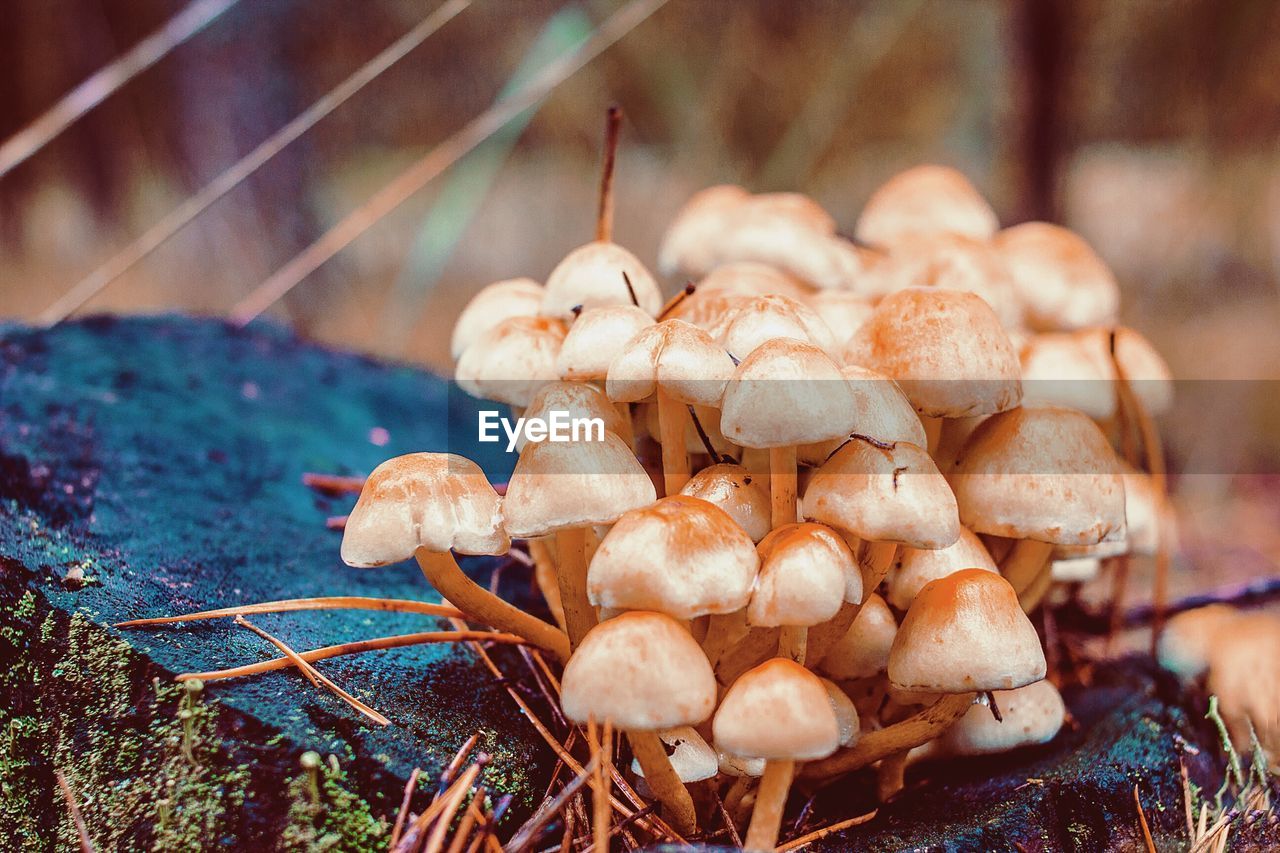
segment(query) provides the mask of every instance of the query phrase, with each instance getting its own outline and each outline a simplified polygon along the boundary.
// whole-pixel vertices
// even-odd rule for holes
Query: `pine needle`
[[[349,609],[393,612],[418,613],[446,618],[459,618],[463,613],[453,607],[412,600],[349,596],[290,599],[235,606],[180,615],[127,620],[113,625],[117,629],[144,627],[238,616],[238,615],[335,609]]]

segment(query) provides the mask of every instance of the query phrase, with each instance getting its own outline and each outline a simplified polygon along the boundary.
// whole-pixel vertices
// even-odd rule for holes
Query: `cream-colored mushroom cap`
[[[1028,222],[1002,230],[992,240],[1009,271],[1025,310],[1027,324],[1036,330],[1049,331],[1080,328],[1113,323],[1117,317],[1120,299],[1119,288],[1111,271],[1082,238],[1066,228],[1045,222]]]
[[[541,315],[568,321],[572,319],[576,308],[587,309],[607,305],[636,305],[653,317],[662,309],[664,300],[657,282],[636,256],[618,244],[606,241],[596,241],[574,249],[555,268],[548,277],[540,310]],[[632,290],[636,296],[633,303]]]
[[[857,222],[855,233],[858,239],[872,245],[889,246],[906,235],[952,233],[979,239],[990,239],[998,230],[998,221],[993,210],[963,174],[952,168],[936,165],[922,165],[897,174],[873,193]]]
[[[733,306],[709,331],[724,349],[740,360],[745,358],[763,343],[775,338],[791,338],[811,343],[829,354],[836,352],[835,339],[831,331],[812,309],[796,299],[779,295],[763,295],[746,299]]]
[[[955,500],[946,481],[924,449],[904,442],[882,446],[857,436],[851,439],[814,473],[804,493],[800,513],[804,518],[826,524],[867,541],[895,542],[917,548],[944,548],[955,543],[961,533]]]
[[[924,416],[955,418],[1003,411],[1018,406],[1022,397],[1020,365],[1011,342],[988,303],[970,293],[932,288],[910,288],[891,294],[881,301],[854,341],[866,346],[858,354],[867,359],[864,365],[896,380],[918,411]]]
[[[655,610],[685,620],[708,614],[731,613],[746,606],[760,565],[754,545],[742,528],[722,509],[698,499],[677,494],[622,515],[598,547],[588,569],[588,598],[597,606],[623,610]]]
[[[727,776],[736,777],[748,776],[756,779],[764,774],[766,760],[762,758],[747,758],[731,754],[717,749],[719,771]]]
[[[1102,564],[1100,558],[1087,556],[1081,556],[1062,559],[1054,559],[1050,564],[1051,578],[1054,583],[1086,583],[1094,580],[1101,575]]]
[[[437,554],[453,550],[466,554],[506,554],[511,543],[502,526],[501,500],[478,465],[462,456],[437,453],[417,453],[391,458],[375,468],[366,481],[344,529],[340,555],[346,564],[358,567],[372,567],[408,560],[419,546]]]
[[[820,679],[827,692],[830,703],[837,720],[839,731],[839,742],[841,747],[852,746],[858,739],[860,732],[860,722],[857,710],[852,700],[838,685],[827,679]]]
[[[841,347],[853,337],[874,311],[874,302],[868,297],[862,294],[843,290],[819,290],[804,298],[809,307],[824,321],[834,337],[836,346]]]
[[[677,401],[704,406],[718,406],[726,383],[734,372],[734,364],[728,353],[704,330],[680,320],[666,320],[642,330],[629,340],[609,365],[606,391],[612,400],[624,402],[634,402],[653,396],[659,387]]]
[[[1161,667],[1187,679],[1197,678],[1208,669],[1211,656],[1221,641],[1234,627],[1242,615],[1239,611],[1225,604],[1214,604],[1177,614],[1170,618],[1164,627],[1157,645],[1157,659]]]
[[[1034,335],[1024,345],[1021,352],[1023,404],[1052,404],[1077,409],[1098,421],[1114,416],[1116,403],[1115,373],[1111,366],[1098,357],[1080,336],[1072,333],[1058,332]]]
[[[906,442],[922,447],[928,444],[923,424],[907,397],[893,380],[875,371],[851,365],[846,365],[840,369],[847,381],[852,395],[855,413],[853,432],[883,443]],[[813,466],[821,465],[849,436],[843,437],[798,448],[798,458],[802,463]]]
[[[473,342],[511,316],[537,316],[543,295],[543,286],[530,278],[517,278],[493,283],[484,287],[473,296],[459,315],[454,325],[451,341],[451,354],[456,361]]]
[[[739,464],[723,463],[710,466],[695,474],[681,489],[681,494],[706,501],[725,511],[744,531],[753,542],[760,542],[771,530],[771,506],[767,480],[753,475]]]
[[[864,282],[863,288],[880,287],[882,296],[909,287],[929,287],[973,293],[983,299],[993,310],[1002,325],[1008,329],[1020,328],[1024,321],[1024,307],[1016,286],[1002,258],[988,242],[957,235],[908,235],[893,245],[888,256]]]
[[[557,369],[560,377],[571,380],[600,380],[606,377],[610,363],[632,337],[653,324],[653,317],[633,304],[602,306],[584,310],[570,326],[557,360]]]
[[[508,484],[503,510],[507,532],[515,538],[529,538],[547,535],[565,529],[613,523],[627,511],[652,503],[657,495],[653,483],[628,446],[612,433],[606,432],[603,441],[538,442],[529,444],[519,458]]]
[[[679,272],[702,274],[716,266],[714,247],[719,235],[726,230],[730,212],[751,196],[744,188],[731,185],[719,185],[706,188],[694,194],[678,212],[663,238],[659,253],[659,270],[665,275],[674,275]]]
[[[722,404],[721,432],[732,442],[749,447],[766,448],[813,443],[846,435],[851,431],[855,414],[852,395],[840,369],[820,348],[787,337],[766,341],[742,361],[725,389]]]
[[[674,770],[682,782],[689,783],[700,781],[714,777],[718,771],[718,755],[696,730],[690,726],[681,726],[657,732],[659,739],[672,750],[668,757]],[[631,766],[632,772],[641,778],[645,775],[638,760],[633,759]]]
[[[1109,377],[1115,377],[1114,364],[1118,362],[1133,391],[1150,414],[1157,415],[1167,412],[1173,403],[1173,390],[1172,375],[1168,365],[1149,340],[1136,330],[1118,325],[1117,327],[1097,327],[1079,330],[1074,333],[1103,367]],[[1113,335],[1115,355],[1113,363],[1111,353]]]
[[[495,400],[517,406],[527,406],[538,389],[545,383],[560,378],[555,364],[566,333],[564,324],[556,319],[523,316],[509,318],[481,335],[465,350],[457,364],[455,377],[458,385],[468,394],[478,398]]]
[[[779,295],[802,300],[815,293],[812,287],[782,270],[767,264],[748,261],[740,261],[725,264],[710,271],[697,283],[696,292],[702,294],[717,293],[750,297],[770,295]]]
[[[526,420],[543,419],[552,427],[556,421],[572,423],[574,419],[599,420],[604,430],[615,434],[626,442],[631,434],[631,421],[624,417],[602,391],[595,386],[584,382],[557,381],[543,385],[533,397],[525,413]],[[517,437],[517,449],[522,452],[528,440],[523,430]],[[591,425],[591,438],[598,434],[599,426]],[[566,425],[565,429],[572,438],[571,427]],[[580,432],[580,437],[588,438]]]
[[[726,692],[713,719],[713,736],[718,749],[735,755],[773,760],[813,760],[828,756],[840,746],[840,726],[821,679],[790,659],[774,658],[741,675]]]
[[[1280,669],[1276,664],[1276,650],[1280,648],[1280,619],[1272,612],[1258,612],[1241,615],[1220,640],[1211,654],[1206,685],[1207,694],[1218,696],[1220,710],[1232,741],[1240,749],[1251,749],[1254,732],[1262,749],[1268,756],[1280,754]]]
[[[996,720],[984,696],[942,735],[940,747],[944,752],[954,755],[984,755],[1004,752],[1024,746],[1045,744],[1056,736],[1065,721],[1066,710],[1061,695],[1050,681],[1041,680],[1013,690],[992,691],[1003,721]]]
[[[961,527],[959,538],[952,546],[936,550],[908,548],[901,549],[888,581],[888,599],[898,610],[906,610],[915,596],[926,584],[960,570],[975,568],[993,572],[998,572],[995,562],[979,538],[968,529]]]
[[[702,649],[679,623],[661,613],[629,612],[599,624],[588,632],[564,668],[561,686],[561,706],[566,716],[576,723],[586,723],[592,716],[598,721],[609,720],[621,730],[653,731],[700,723],[711,715],[715,707],[717,690],[713,672]]]
[[[990,417],[974,432],[962,451],[951,476],[962,523],[976,532],[1066,545],[1099,543],[1112,532],[1123,532],[1125,523],[1124,487],[1115,453],[1099,428],[1083,414],[1069,409],[1043,406],[1019,408]]]
[[[707,441],[716,452],[716,458],[735,455],[736,446],[725,438],[720,430],[720,411],[715,406],[694,406],[693,416],[687,419],[684,426],[684,442],[686,453],[709,455]],[[657,439],[660,435],[660,417],[656,402],[638,403],[637,421],[642,424],[648,435]],[[702,441],[705,433],[707,442]],[[702,429],[702,433],[697,429],[700,425]]]
[[[1009,583],[1000,575],[978,569],[959,571],[927,585],[917,594],[899,628],[889,655],[888,672],[890,682],[899,689],[922,692],[953,693],[1014,689],[1044,678],[1046,663],[1040,641]]]
[[[760,558],[759,574],[747,610],[747,619],[751,625],[768,627],[787,626],[812,626],[833,618],[845,601],[860,602],[862,597],[862,578],[852,551],[839,534],[824,525],[812,523],[794,523],[775,528],[756,548]]]
[[[852,680],[869,678],[885,671],[888,665],[889,653],[898,629],[893,613],[879,595],[872,593],[863,605],[847,631],[828,651],[818,663],[817,669],[830,677],[843,680]]]
[[[1174,515],[1165,498],[1150,475],[1133,469],[1121,462],[1125,494],[1126,537],[1129,553],[1146,556],[1155,555],[1159,549],[1163,526],[1170,524],[1174,520]]]

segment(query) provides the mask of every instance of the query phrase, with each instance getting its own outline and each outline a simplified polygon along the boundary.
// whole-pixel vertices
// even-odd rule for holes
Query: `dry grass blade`
[[[302,483],[311,489],[331,495],[352,494],[358,494],[363,488],[366,478],[358,476],[344,476],[310,472],[305,472],[302,477]]]
[[[458,810],[471,789],[485,762],[481,761],[470,766],[463,774],[443,799],[443,807],[428,838],[423,853],[440,853],[453,816]]]
[[[480,807],[487,795],[487,791],[484,786],[480,786],[473,796],[454,835],[449,847],[446,853],[463,853],[464,846],[470,837],[477,823],[485,819]]]
[[[1140,798],[1138,785],[1134,784],[1133,795],[1141,829],[1145,845],[1148,853],[1156,853],[1156,850],[1148,822],[1145,815]]]
[[[409,32],[380,53],[246,155],[163,217],[140,236],[78,282],[66,293],[39,315],[39,323],[52,325],[62,321],[131,267],[146,257],[210,206],[237,186],[259,168],[458,14],[469,6],[471,0],[449,0]]]
[[[242,616],[237,616],[235,620],[236,624],[247,628],[274,645],[294,663],[313,684],[326,687],[362,714],[381,726],[390,725],[390,720],[341,688],[318,671],[282,641],[251,623]]]
[[[443,796],[434,801],[418,816],[404,833],[396,846],[392,848],[392,853],[411,853],[419,848],[422,838],[422,834],[445,808],[455,793],[460,791],[464,796],[480,772],[481,763],[470,765],[462,776],[444,792]]]
[[[593,34],[572,51],[549,64],[516,93],[500,100],[395,178],[253,290],[231,309],[231,320],[240,326],[246,324],[261,314],[310,274],[468,153],[522,113],[546,97],[560,84],[662,7],[668,0],[631,0],[603,23]]]
[[[55,771],[56,779],[77,832],[82,853],[94,853],[95,848],[90,838],[87,827],[79,809],[72,791],[61,771]]]
[[[439,800],[451,785],[454,779],[478,742],[479,738],[479,732],[472,734],[459,748],[441,774],[437,793],[433,798],[433,802]]]
[[[612,106],[608,109],[603,154],[603,162],[598,204],[596,236],[596,241],[610,241],[612,237],[614,213],[613,185],[622,113],[620,107]]]
[[[598,767],[598,761],[593,759],[584,767],[579,768],[576,776],[552,799],[544,803],[513,836],[511,840],[504,849],[509,853],[517,853],[528,849],[536,842],[544,827],[554,819],[563,810],[582,787],[590,782]]]
[[[405,786],[401,805],[395,821],[389,843],[389,848],[395,848],[402,834],[405,822],[408,815],[413,793],[416,789],[418,779],[421,771],[415,767],[411,773],[410,777]]]
[[[494,642],[506,644],[524,644],[526,640],[518,635],[483,631],[440,631],[391,636],[338,644],[298,653],[298,657],[309,663],[346,655],[426,644],[472,641]],[[181,681],[197,679],[207,682],[247,676],[287,668],[293,664],[292,659],[283,657],[225,669],[198,673],[184,673],[176,676],[174,680]]]
[[[836,823],[809,833],[787,842],[777,847],[778,853],[783,853],[800,849],[815,841],[820,840],[845,829],[864,824],[875,818],[878,812],[874,810],[866,814]]]
[[[112,627],[119,629],[163,625],[185,622],[207,620],[249,614],[306,611],[329,609],[352,609],[391,612],[417,613],[445,618],[459,618],[462,614],[456,608],[411,600],[348,596],[289,599],[215,609],[180,615],[137,619],[116,623]]]

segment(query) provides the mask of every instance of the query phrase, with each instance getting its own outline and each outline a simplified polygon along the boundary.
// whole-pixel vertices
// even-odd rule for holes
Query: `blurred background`
[[[447,328],[469,296],[489,281],[526,274],[541,280],[567,251],[592,237],[604,111],[613,102],[626,112],[618,170],[615,238],[652,263],[664,227],[689,194],[713,182],[738,182],[753,190],[794,189],[811,194],[849,231],[872,189],[903,168],[930,160],[957,166],[987,194],[1006,225],[1035,217],[1061,222],[1083,234],[1116,271],[1124,291],[1124,320],[1153,339],[1181,379],[1276,379],[1280,370],[1280,4],[1264,0],[835,0],[828,2],[672,0],[522,116],[300,283],[270,314],[315,340],[450,371]],[[31,320],[91,271],[440,6],[437,0],[240,0],[0,178],[0,317]],[[85,311],[183,311],[219,316],[327,229],[547,61],[566,52],[625,3],[614,0],[477,0],[89,302]],[[0,140],[8,139],[79,83],[187,7],[176,0],[4,0],[0,44]],[[1276,501],[1227,506],[1216,486],[1186,512],[1207,531],[1250,525],[1274,538],[1280,515]],[[1235,556],[1212,569],[1214,576],[1258,573],[1257,564]],[[1239,412],[1206,412],[1223,430],[1240,429]],[[1248,488],[1274,496],[1269,479],[1254,476]],[[1270,432],[1280,419],[1268,417],[1246,428]]]

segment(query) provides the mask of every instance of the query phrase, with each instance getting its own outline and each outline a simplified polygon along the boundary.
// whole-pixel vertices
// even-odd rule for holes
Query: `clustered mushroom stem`
[[[746,636],[722,656],[715,667],[717,679],[724,684],[730,684],[748,670],[764,662],[774,655],[778,646],[779,628],[756,628],[750,630]]]
[[[914,715],[880,730],[869,732],[862,736],[854,746],[841,750],[829,757],[806,765],[802,776],[820,781],[824,781],[853,772],[899,752],[907,751],[936,738],[965,714],[975,699],[976,693],[948,694],[933,705]]]
[[[798,486],[797,455],[795,446],[774,447],[769,450],[771,504],[772,510],[772,525],[773,529],[796,522],[797,517],[797,508],[796,503]]]
[[[904,788],[905,770],[908,751],[901,751],[882,760],[877,772],[877,794],[880,802],[886,802]]]
[[[1048,570],[1048,562],[1052,552],[1052,544],[1029,539],[1022,539],[1015,544],[1000,566],[1002,574],[1016,592],[1020,595],[1032,586],[1040,573]]]
[[[867,542],[865,546],[865,557],[858,562],[863,575],[863,604],[867,601],[876,591],[892,566],[898,550],[898,544],[891,542]]]
[[[729,614],[711,614],[708,620],[707,631],[701,643],[710,663],[714,667],[720,658],[733,644],[737,638],[740,626],[745,624],[740,614],[731,613]]]
[[[556,533],[556,543],[558,559],[558,571],[557,576],[562,606],[571,648],[576,648],[586,634],[597,622],[596,614],[588,599],[587,588],[586,530],[580,527],[563,530]]]
[[[503,631],[519,635],[535,645],[548,651],[565,662],[569,656],[569,644],[564,634],[553,626],[515,607],[471,581],[461,570],[451,552],[434,553],[422,546],[415,550],[415,556],[426,579],[442,596],[470,618]]]
[[[778,646],[778,656],[790,659],[804,666],[807,651],[809,630],[807,626],[782,626]]]
[[[1025,613],[1031,613],[1040,604],[1051,588],[1053,579],[1050,563],[1046,562],[1029,586],[1018,595],[1020,605]]]
[[[861,608],[861,603],[844,602],[838,612],[831,620],[812,627],[808,632],[806,660],[816,665],[820,662],[834,644],[847,633]]]
[[[677,495],[691,477],[690,465],[685,440],[686,430],[690,420],[687,408],[683,404],[672,398],[659,386],[657,390],[657,398],[659,425],[659,439],[661,446],[665,493],[668,496]]]
[[[943,422],[943,418],[926,417],[922,416],[921,421],[924,428],[927,441],[927,451],[931,456],[937,452],[941,438]]]
[[[556,567],[545,541],[541,539],[532,539],[527,541],[529,553],[534,565],[534,574],[535,580],[552,616],[561,630],[567,632],[564,613],[558,584]]]
[[[744,841],[744,849],[748,851],[772,851],[775,847],[787,798],[795,770],[795,762],[791,760],[771,760],[766,762],[747,834]]]
[[[640,764],[646,782],[664,808],[663,817],[671,822],[673,828],[682,835],[689,836],[697,831],[696,811],[690,794],[677,775],[657,734],[651,731],[632,731],[627,733],[633,753]]]

